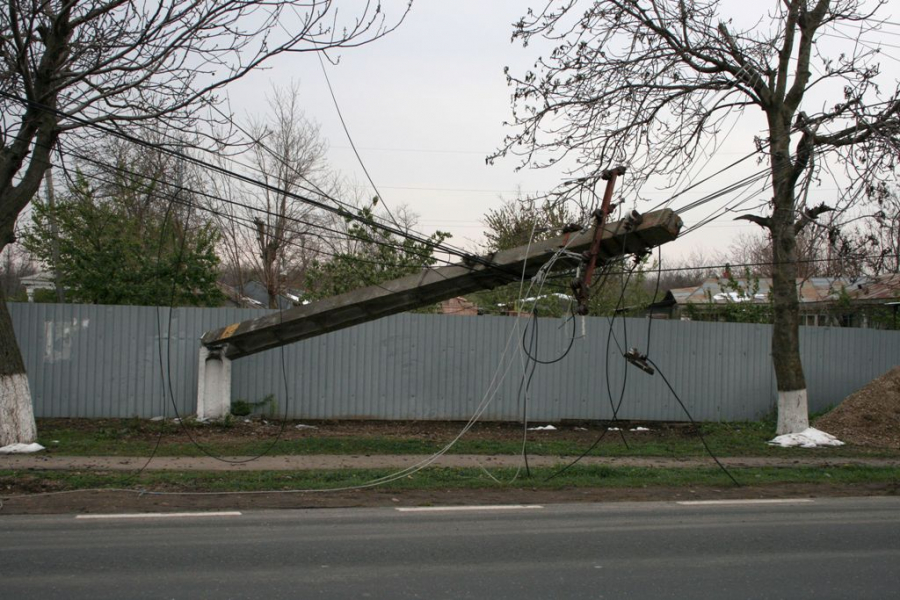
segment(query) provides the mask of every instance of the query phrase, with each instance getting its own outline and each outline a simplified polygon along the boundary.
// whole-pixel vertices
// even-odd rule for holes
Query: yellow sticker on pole
[[[236,323],[226,327],[218,338],[219,340],[227,338],[232,336],[237,329],[241,323]]]

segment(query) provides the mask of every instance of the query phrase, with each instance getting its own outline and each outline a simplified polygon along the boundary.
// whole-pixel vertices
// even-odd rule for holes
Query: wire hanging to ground
[[[673,388],[658,365],[654,361],[645,355],[644,359],[655,368],[657,372],[663,380],[671,393],[683,410],[691,423],[696,429],[701,440],[707,452],[719,467],[729,478],[736,486],[740,487],[741,485],[724,465],[720,462],[718,458],[711,450],[700,428],[694,420],[687,408]]]

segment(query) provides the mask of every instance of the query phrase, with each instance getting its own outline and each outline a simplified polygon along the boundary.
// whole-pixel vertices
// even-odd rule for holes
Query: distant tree
[[[32,225],[22,237],[23,246],[55,273],[67,292],[67,300],[74,302],[104,304],[125,304],[155,306],[214,306],[221,304],[222,296],[216,285],[219,260],[215,250],[217,231],[211,223],[196,222],[188,229],[169,214],[145,211],[140,219],[134,213],[133,195],[125,194],[102,197],[80,172],[67,193],[58,198],[54,208],[36,199],[33,203]],[[60,251],[56,256],[51,248],[55,233]],[[53,217],[56,223],[56,232],[50,226]]]
[[[520,195],[513,199],[504,201],[499,208],[489,210],[482,219],[486,228],[484,234],[485,239],[484,250],[490,252],[526,245],[529,241],[538,241],[559,235],[564,227],[577,220],[566,202],[555,202],[549,199],[540,200]]]
[[[268,99],[266,114],[252,116],[248,129],[250,136],[250,160],[254,168],[254,177],[267,185],[261,188],[237,184],[229,177],[217,178],[218,191],[226,201],[216,202],[223,249],[231,273],[237,275],[239,290],[249,278],[257,278],[266,288],[269,309],[278,307],[278,298],[292,282],[297,284],[303,280],[303,273],[319,248],[319,229],[323,222],[323,215],[309,204],[296,199],[297,195],[322,199],[322,192],[332,195],[334,186],[325,161],[327,145],[320,135],[318,126],[306,118],[301,108],[299,87],[295,83],[288,87],[274,87]]]
[[[651,293],[658,287],[660,296],[670,289],[693,287],[699,286],[707,278],[719,275],[722,271],[721,267],[732,260],[720,252],[711,253],[705,252],[701,249],[695,249],[685,257],[673,260],[663,260],[659,277],[660,281],[657,286],[656,276],[649,277],[646,284],[648,288],[652,288]],[[658,263],[653,269],[660,269]]]
[[[422,243],[409,238],[399,239],[375,224],[375,215],[369,206],[358,210],[358,219],[347,218],[347,247],[336,250],[331,258],[313,260],[306,271],[304,296],[309,300],[318,300],[416,273],[436,262],[435,247],[451,237],[449,233],[438,231]]]
[[[878,49],[865,41],[865,32],[876,26],[887,2],[868,3],[861,0],[789,0],[753,8],[760,18],[746,27],[723,18],[719,0],[571,0],[547,3],[543,9],[531,11],[515,25],[513,36],[525,44],[542,38],[553,44],[550,54],[537,60],[534,69],[520,75],[508,73],[513,90],[514,130],[493,158],[509,153],[520,155],[528,166],[545,166],[569,159],[589,178],[600,178],[600,171],[614,164],[628,163],[630,180],[641,183],[656,175],[676,182],[734,117],[749,109],[765,117],[765,134],[754,140],[760,158],[766,161],[773,191],[768,216],[745,216],[769,231],[772,238],[774,325],[772,352],[778,392],[778,434],[801,431],[808,426],[807,388],[800,358],[797,235],[830,207],[805,205],[805,192],[821,170],[841,165],[853,185],[846,198],[858,198],[860,190],[889,176],[896,166],[900,135],[900,89],[897,82],[881,82]],[[844,25],[852,42],[845,48],[822,36]],[[841,90],[828,101],[816,98],[813,89]]]
[[[485,226],[483,252],[490,253],[525,245],[560,235],[563,228],[577,220],[568,203],[546,198],[540,199],[528,197],[519,192],[515,198],[504,200],[498,208],[488,210],[482,219]],[[528,281],[523,288],[517,281],[500,287],[471,294],[466,297],[484,311],[492,313],[503,313],[522,310],[530,312],[536,309],[543,315],[559,315],[565,310],[568,303],[553,294],[567,294],[571,291],[564,285],[551,284],[541,287],[542,291],[532,288],[532,299],[539,295],[544,297],[519,307],[520,293],[529,293]]]
[[[887,273],[900,273],[900,194],[896,186],[881,185],[872,187],[870,192],[875,202],[875,212],[864,219],[863,224],[852,232],[849,237],[855,240],[855,245],[868,273],[875,275]]]
[[[816,226],[805,228],[797,234],[796,240],[797,254],[797,278],[806,279],[816,276],[829,276],[852,275],[852,269],[841,269],[839,262],[829,260],[829,230],[825,227]],[[745,266],[755,277],[772,278],[775,271],[772,261],[773,248],[771,235],[767,231],[761,232],[739,234],[729,246],[726,261],[743,272]]]

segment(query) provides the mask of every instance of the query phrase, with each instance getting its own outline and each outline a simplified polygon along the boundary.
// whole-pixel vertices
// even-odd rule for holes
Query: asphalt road
[[[725,505],[658,503],[577,504],[494,511],[401,512],[393,509],[264,511],[217,517],[78,519],[73,516],[0,516],[0,599],[156,598],[179,599],[217,598],[481,598],[525,600],[535,598],[842,598],[898,598],[900,587],[900,498],[881,497],[860,499],[817,499],[806,503]]]

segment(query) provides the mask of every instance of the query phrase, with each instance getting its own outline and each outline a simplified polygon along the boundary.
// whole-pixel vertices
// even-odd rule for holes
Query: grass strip
[[[389,469],[346,469],[330,471],[305,471],[191,472],[161,471],[145,472],[138,476],[129,472],[0,470],[0,489],[9,494],[69,490],[122,488],[153,491],[216,492],[307,490],[330,489],[360,486],[397,472]],[[481,469],[431,467],[380,486],[388,490],[481,489],[636,488],[654,486],[682,487],[697,486],[732,486],[723,472],[713,468],[679,469],[577,465],[556,478],[547,480],[557,470],[550,468],[533,469],[531,478],[513,468],[489,468],[490,477]],[[775,467],[731,469],[737,480],[745,485],[780,483],[809,483],[842,485],[872,483],[900,483],[900,467],[837,466],[826,468],[797,467],[779,468]]]
[[[420,439],[372,436],[368,437],[306,437],[298,439],[273,441],[265,439],[253,440],[208,441],[198,438],[199,447],[191,442],[168,440],[164,435],[156,456],[202,456],[206,453],[218,456],[254,456],[265,452],[270,455],[429,455],[441,449],[445,443]],[[900,457],[900,450],[878,449],[850,446],[810,450],[773,447],[765,444],[773,435],[720,428],[704,434],[714,454],[723,457],[788,457],[795,456],[842,457]],[[126,434],[118,437],[79,431],[49,431],[41,435],[39,442],[47,448],[49,454],[61,456],[148,456],[156,445],[155,440],[130,439]],[[629,434],[627,448],[617,435],[609,435],[590,454],[597,456],[669,457],[698,457],[707,454],[698,436],[678,434],[642,438],[640,434]],[[463,438],[451,448],[450,454],[515,455],[521,453],[521,441],[474,439]],[[528,444],[528,454],[539,456],[564,456],[579,455],[590,445],[588,441],[552,440],[545,434],[533,437]]]

